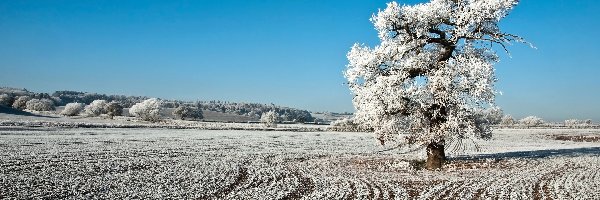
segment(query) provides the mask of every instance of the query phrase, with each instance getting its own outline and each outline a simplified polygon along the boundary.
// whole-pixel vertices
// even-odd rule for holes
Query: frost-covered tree
[[[451,142],[466,139],[491,138],[491,129],[476,116],[482,108],[493,107],[496,93],[493,88],[495,81],[494,65],[498,60],[492,45],[503,47],[513,41],[523,41],[520,37],[500,31],[498,24],[518,2],[518,0],[432,0],[431,2],[410,6],[402,6],[395,2],[388,3],[386,9],[380,11],[370,19],[379,33],[380,44],[374,48],[355,44],[347,55],[349,62],[345,75],[349,82],[350,89],[354,94],[353,102],[356,110],[356,121],[374,128],[381,143],[392,140],[404,144],[413,144],[426,146],[428,156],[426,165],[428,169],[439,168],[445,159],[444,146]],[[397,138],[399,132],[409,133],[407,137]]]
[[[582,122],[588,127],[590,127],[594,124],[593,123],[591,119],[587,119]]]
[[[106,112],[111,119],[115,116],[121,116],[123,112],[123,106],[121,106],[121,104],[117,102],[111,102],[106,105]]]
[[[67,103],[65,107],[60,114],[62,115],[69,116],[75,116],[79,114],[84,108],[84,104],[82,103]]]
[[[32,99],[26,102],[26,106],[27,110],[36,111],[51,111],[55,109],[54,103],[52,100],[48,99]]]
[[[13,108],[23,110],[27,108],[26,104],[30,99],[31,101],[31,97],[27,96],[20,96],[16,98],[12,106]]]
[[[519,120],[519,123],[527,127],[535,127],[543,124],[545,122],[542,119],[536,116],[528,116],[524,118]]]
[[[102,114],[106,114],[107,112],[106,107],[107,109],[107,101],[105,100],[95,100],[86,106],[84,111],[87,116],[99,116]]]
[[[497,125],[501,123],[502,121],[503,116],[503,112],[500,108],[496,107],[490,107],[492,108],[485,109],[484,112],[484,116],[486,120],[487,120],[489,124]]]
[[[162,109],[162,101],[156,98],[153,98],[145,100],[143,102],[135,104],[129,109],[129,113],[134,116],[142,119],[142,120],[154,122],[158,121],[160,118],[160,114]]]
[[[328,129],[328,130],[337,131],[346,131],[351,132],[366,131],[365,128],[360,126],[359,124],[355,123],[353,119],[351,118],[342,118],[344,119],[339,119],[332,122],[331,123],[329,128]]]
[[[49,99],[53,101],[54,105],[58,106],[59,105],[65,105],[67,104],[63,104],[63,100],[61,98],[57,97],[52,97],[52,95]]]
[[[565,126],[573,128],[581,125],[581,121],[576,119],[568,119],[564,121]]]
[[[504,127],[513,126],[515,123],[515,119],[510,115],[505,115],[502,119],[500,123],[501,126],[506,126]]]
[[[276,112],[272,111],[268,111],[268,112],[263,113],[260,120],[265,126],[270,127],[276,127],[277,125],[278,118],[278,114]]]
[[[14,97],[12,95],[8,94],[0,94],[0,105],[11,107],[14,102]]]
[[[182,120],[187,118],[194,119],[202,119],[203,117],[203,113],[202,109],[197,107],[193,107],[188,105],[182,104],[184,105],[181,105],[174,110],[172,114],[176,116],[177,118],[182,119]]]
[[[565,120],[564,124],[568,127],[573,128],[581,127],[582,128],[589,127],[593,124],[592,123],[591,119],[584,120],[572,119],[567,119],[569,120]]]

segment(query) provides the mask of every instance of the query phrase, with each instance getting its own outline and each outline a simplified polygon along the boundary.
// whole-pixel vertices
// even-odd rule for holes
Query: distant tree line
[[[26,102],[35,99],[29,107],[41,110],[53,110],[55,106],[65,106],[72,103],[80,103],[78,104],[73,104],[65,111],[64,115],[75,115],[80,112],[84,112],[89,116],[95,116],[109,113],[107,105],[112,102],[111,109],[115,109],[115,105],[122,108],[130,108],[136,104],[141,103],[151,98],[142,96],[111,95],[73,91],[57,91],[51,94],[30,92],[27,89],[0,87],[0,104],[21,109],[27,109]],[[202,111],[192,109],[194,108],[217,112],[248,116],[258,120],[266,112],[272,111],[276,114],[279,121],[285,121],[302,123],[305,122],[313,122],[315,119],[308,111],[291,108],[277,106],[273,104],[243,103],[239,103],[223,101],[192,101],[170,100],[161,100],[161,108],[169,108],[178,109],[174,114],[179,118],[202,118]],[[87,109],[81,108],[82,107],[87,107]]]
[[[239,103],[223,101],[198,101],[197,103],[205,110],[217,112],[228,113],[247,116],[259,119],[265,113],[271,111],[278,115],[279,120],[281,121],[300,122],[298,123],[307,122],[313,122],[315,119],[310,113],[309,111],[277,106],[273,104],[245,103]]]
[[[74,91],[57,91],[51,94],[51,98],[58,98],[57,106],[63,106],[69,103],[73,103],[75,102],[87,104],[91,104],[95,100],[104,100],[108,102],[117,102],[122,106],[128,108],[149,98],[144,96],[136,96],[114,95],[110,95],[94,93],[89,93]]]

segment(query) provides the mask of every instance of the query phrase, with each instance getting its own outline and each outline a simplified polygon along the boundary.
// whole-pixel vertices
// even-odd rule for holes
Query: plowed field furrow
[[[213,195],[214,198],[219,199],[217,198],[222,198],[226,196],[237,188],[241,186],[248,178],[248,173],[246,168],[242,167],[240,167],[235,177],[234,182],[228,185],[224,188]]]

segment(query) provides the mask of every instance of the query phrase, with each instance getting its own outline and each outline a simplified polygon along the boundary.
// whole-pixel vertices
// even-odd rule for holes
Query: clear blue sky
[[[353,112],[350,92],[344,84],[343,71],[347,62],[345,55],[354,42],[360,42],[373,46],[378,43],[375,30],[369,21],[370,15],[385,6],[386,0],[266,0],[130,1],[79,1],[45,0],[27,1],[0,0],[0,85],[25,88],[38,92],[51,92],[57,90],[73,90],[114,94],[141,95],[172,99],[195,100],[222,100],[267,103],[319,111]],[[554,0],[536,1],[528,0],[522,2],[501,24],[505,31],[521,35],[536,46],[537,50],[524,45],[510,45],[512,59],[500,52],[504,59],[497,66],[498,84],[496,88],[504,93],[496,99],[498,104],[508,113],[517,117],[536,115],[549,120],[562,120],[566,118],[590,118],[597,122],[600,118],[600,53],[599,20],[600,0]],[[402,3],[411,4],[424,1],[398,1]]]

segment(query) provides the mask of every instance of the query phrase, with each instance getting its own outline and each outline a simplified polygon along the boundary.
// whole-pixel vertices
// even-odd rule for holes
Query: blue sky
[[[342,74],[347,62],[345,55],[353,43],[360,42],[373,46],[379,43],[369,17],[380,8],[384,8],[387,1],[377,0],[296,0],[130,1],[22,1],[0,0],[0,85],[25,88],[38,92],[51,92],[57,90],[72,90],[115,94],[140,95],[172,99],[195,100],[220,100],[269,103],[317,111],[353,112],[351,97]],[[551,121],[559,121],[569,118],[600,120],[600,62],[598,58],[600,52],[599,19],[600,0],[548,0],[543,1],[522,1],[500,25],[505,31],[522,36],[535,45],[537,49],[518,44],[509,47],[512,58],[501,52],[502,60],[497,66],[498,83],[496,88],[504,93],[496,101],[508,113],[518,118],[534,114]],[[424,1],[399,1],[401,3],[412,4]]]

